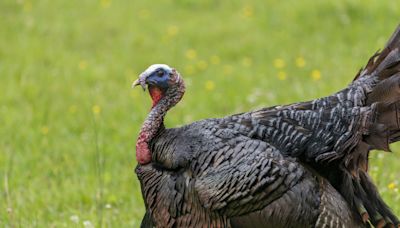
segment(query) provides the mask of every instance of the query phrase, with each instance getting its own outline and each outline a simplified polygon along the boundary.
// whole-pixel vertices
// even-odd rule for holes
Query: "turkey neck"
[[[155,104],[153,106],[151,110],[143,124],[141,129],[139,135],[136,145],[136,158],[139,164],[144,165],[151,162],[152,158],[151,152],[149,148],[149,143],[163,125],[164,117],[169,109],[176,105],[181,99],[185,91],[185,85],[179,74],[174,86],[169,88],[168,89],[163,97]]]

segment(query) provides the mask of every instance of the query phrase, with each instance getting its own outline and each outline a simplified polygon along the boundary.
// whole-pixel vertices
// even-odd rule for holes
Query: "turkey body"
[[[400,28],[398,28],[382,52],[375,55],[346,88],[332,95],[310,101],[266,108],[216,119],[206,119],[178,128],[166,129],[162,123],[165,113],[180,100],[184,90],[184,85],[178,73],[163,65],[151,66],[141,77],[141,85],[148,81],[154,89],[159,84],[161,89],[150,91],[154,102],[152,111],[142,128],[137,145],[140,161],[136,169],[146,207],[146,212],[141,227],[371,227],[400,227],[400,222],[382,199],[368,174],[368,154],[373,149],[389,151],[389,143],[400,141]]]
[[[151,149],[153,153],[153,160],[161,162],[162,166],[155,163],[137,167],[136,172],[142,184],[142,189],[147,208],[153,213],[154,219],[148,219],[141,227],[287,227],[365,227],[352,212],[341,195],[323,178],[294,158],[285,158],[278,149],[261,140],[242,134],[248,130],[243,128],[237,129],[226,126],[227,122],[232,123],[232,119],[239,120],[250,115],[250,113],[225,119],[210,119],[194,123],[181,128],[162,130],[151,143]]]

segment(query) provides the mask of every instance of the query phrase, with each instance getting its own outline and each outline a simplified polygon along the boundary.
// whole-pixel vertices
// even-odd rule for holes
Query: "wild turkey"
[[[146,207],[146,213],[142,222],[142,227],[350,227],[367,227],[371,224],[376,227],[400,227],[399,221],[382,199],[368,174],[368,154],[371,149],[389,150],[389,143],[400,141],[400,28],[399,26],[381,53],[374,54],[348,87],[330,96],[306,102],[267,108],[217,119],[206,119],[179,128],[165,129],[163,121],[166,112],[180,101],[185,91],[183,79],[175,69],[163,64],[154,64],[142,73],[134,85],[140,85],[145,89],[147,84],[153,103],[152,108],[140,131],[136,146],[137,171]]]

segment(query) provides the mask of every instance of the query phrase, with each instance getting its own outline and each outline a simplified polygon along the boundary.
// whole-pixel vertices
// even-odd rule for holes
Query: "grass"
[[[167,115],[166,126],[176,126],[204,118],[217,117],[262,107],[311,99],[332,93],[347,85],[358,70],[376,50],[382,47],[399,21],[400,6],[393,1],[311,1],[231,1],[195,0],[131,1],[98,1],[2,0],[0,6],[0,227],[138,227],[144,210],[139,186],[133,171],[136,164],[134,157],[134,145],[140,127],[150,107],[148,95],[138,90],[131,90],[130,85],[140,72],[152,63],[166,63],[175,67],[182,73],[188,84],[186,95],[182,102]],[[399,176],[400,146],[393,146],[393,154],[373,153],[371,157],[371,173],[384,197],[396,214],[400,216]]]

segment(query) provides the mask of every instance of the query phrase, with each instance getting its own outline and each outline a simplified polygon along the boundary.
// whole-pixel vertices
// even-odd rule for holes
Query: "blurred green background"
[[[330,94],[346,86],[374,52],[382,47],[400,21],[400,5],[395,1],[313,1],[266,1],[164,0],[158,1],[64,0],[0,0],[0,227],[137,227],[144,212],[139,185],[133,170],[135,166],[134,146],[139,129],[148,112],[151,103],[147,93],[129,88],[139,73],[152,63],[166,63],[177,68],[187,81],[187,92],[182,102],[167,115],[166,124],[171,127],[210,117],[218,117],[268,106],[306,100]],[[400,146],[393,146],[394,154],[371,153],[371,173],[388,204],[400,215],[399,177]]]

